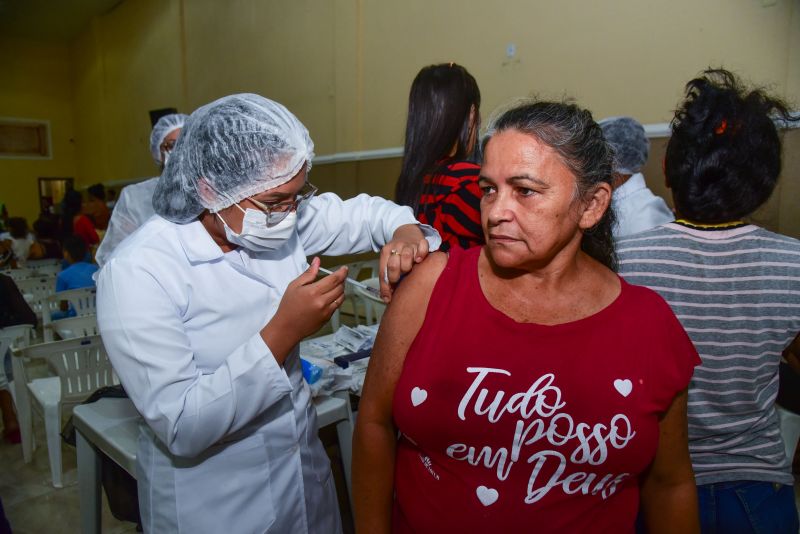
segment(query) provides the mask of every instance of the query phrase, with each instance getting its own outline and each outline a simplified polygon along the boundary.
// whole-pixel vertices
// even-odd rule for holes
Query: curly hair
[[[583,197],[593,190],[596,185],[603,182],[611,184],[612,178],[613,152],[606,142],[601,127],[594,121],[591,113],[571,102],[525,101],[503,112],[492,121],[481,143],[482,151],[493,135],[506,130],[514,130],[533,136],[556,152],[575,175],[578,197]],[[617,260],[612,233],[616,218],[610,204],[601,220],[592,228],[584,232],[581,243],[581,249],[590,256],[616,272]]]
[[[750,214],[767,201],[774,189],[781,170],[781,144],[774,118],[792,120],[786,105],[761,89],[747,90],[735,74],[723,69],[707,69],[702,76],[688,82],[685,90],[686,96],[671,122],[672,134],[667,147],[665,159],[665,173],[679,216],[697,222],[711,224],[734,221]]]

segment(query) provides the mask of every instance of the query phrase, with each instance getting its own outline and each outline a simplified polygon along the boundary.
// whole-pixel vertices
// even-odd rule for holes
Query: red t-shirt
[[[442,239],[440,250],[446,252],[451,248],[467,249],[484,243],[484,234],[481,226],[480,211],[481,191],[478,185],[480,166],[469,161],[454,161],[442,165],[438,172],[424,177],[426,193],[420,197],[417,217],[420,222],[431,225],[438,231]]]
[[[394,421],[402,434],[396,450],[394,532],[633,532],[639,501],[638,477],[654,459],[658,438],[658,419],[678,392],[685,388],[699,359],[693,345],[667,304],[653,291],[621,281],[621,293],[615,301],[596,314],[574,322],[552,326],[516,322],[490,305],[479,286],[476,264],[481,247],[466,251],[454,250],[433,291],[423,327],[409,349],[393,400]]]
[[[88,247],[99,243],[99,238],[93,225],[90,219],[85,215],[80,214],[73,219],[73,233],[82,238],[86,243]]]

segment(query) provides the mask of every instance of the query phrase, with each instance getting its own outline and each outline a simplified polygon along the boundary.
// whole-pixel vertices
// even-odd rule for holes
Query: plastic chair
[[[35,277],[36,275],[35,271],[27,266],[22,268],[2,270],[2,274],[8,276],[15,281]]]
[[[373,324],[380,321],[386,308],[386,304],[380,298],[361,288],[357,287],[356,286],[355,291],[360,298],[362,298],[365,303],[367,318],[367,324]],[[378,278],[374,277],[361,281],[366,285],[379,290],[380,283]]]
[[[42,264],[35,267],[31,266],[31,262],[28,262],[27,266],[36,273],[37,276],[52,276],[56,275],[61,272],[62,268],[60,261],[58,263],[52,264]],[[47,260],[40,260],[43,261],[49,261]]]
[[[340,327],[340,312],[345,303],[349,302],[352,308],[354,317],[356,324],[361,324],[360,308],[364,308],[364,316],[365,324],[373,324],[372,313],[373,307],[370,301],[363,298],[362,294],[357,292],[352,284],[345,284],[345,288],[344,299],[341,306],[335,311],[330,320],[331,325],[334,332]],[[377,277],[378,263],[377,259],[343,264],[348,267],[348,277],[356,280]],[[341,265],[330,269],[334,271],[343,265]]]
[[[80,317],[96,314],[96,287],[90,287],[56,292],[46,297],[42,305],[43,312],[42,317],[43,333],[45,342],[49,342],[54,340],[53,333],[54,331],[50,325],[53,322],[51,313],[60,309],[60,305],[61,301],[67,301],[75,312],[75,317]]]
[[[14,281],[26,301],[30,304],[33,310],[39,317],[43,317],[43,312],[44,300],[50,295],[55,293],[56,276],[39,276],[39,277],[27,278]]]
[[[779,418],[782,438],[784,442],[785,449],[790,465],[793,461],[800,437],[800,415],[794,413],[776,404],[776,408]]]
[[[27,382],[21,359],[12,357],[12,368],[14,375],[14,380],[9,384],[19,423],[23,452],[23,458],[26,463],[30,462],[33,445],[30,402],[26,386]],[[10,349],[28,346],[35,327],[31,325],[16,325],[0,329],[0,357],[4,358]]]
[[[51,331],[58,335],[60,339],[72,339],[80,337],[86,337],[98,335],[100,334],[96,315],[84,315],[52,321],[48,326]]]
[[[44,419],[53,486],[62,488],[61,425],[61,409],[79,404],[99,388],[118,384],[100,336],[91,336],[35,345],[14,350],[15,358],[44,359],[58,376],[30,380],[27,385],[33,408],[42,415]]]

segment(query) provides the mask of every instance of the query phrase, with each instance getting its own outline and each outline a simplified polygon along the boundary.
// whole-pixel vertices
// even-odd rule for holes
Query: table
[[[130,400],[126,398],[103,398],[94,403],[81,405],[74,408],[73,421],[76,431],[79,495],[82,530],[83,534],[95,534],[101,531],[100,458],[98,451],[103,452],[132,476],[136,478],[136,453],[141,417]],[[348,393],[344,392],[339,395],[314,399],[320,428],[332,424],[336,424],[348,492],[351,493],[351,471],[353,422]]]

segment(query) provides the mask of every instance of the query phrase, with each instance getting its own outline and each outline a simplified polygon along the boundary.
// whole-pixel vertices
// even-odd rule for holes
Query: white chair
[[[55,292],[49,295],[44,300],[42,306],[43,311],[42,316],[43,333],[45,342],[53,341],[53,329],[49,326],[53,322],[51,313],[60,309],[60,304],[63,300],[69,302],[77,317],[96,314],[96,287],[91,287]]]
[[[29,278],[37,276],[33,269],[26,267],[23,268],[11,269],[2,271],[2,274],[8,276],[15,281]]]
[[[800,437],[800,415],[794,413],[776,404],[776,408],[779,418],[782,438],[784,442],[785,450],[787,456],[790,464],[792,464]]]
[[[39,265],[35,267],[31,266],[31,262],[28,262],[27,266],[36,273],[37,276],[51,276],[56,275],[61,272],[62,268],[61,263],[49,264],[45,264]]]
[[[35,271],[48,270],[57,267],[60,271],[64,260],[60,259],[41,259],[39,260],[28,260],[26,263],[26,267],[31,269]]]
[[[99,335],[100,334],[97,321],[97,315],[88,315],[64,318],[50,322],[47,327],[51,332],[57,334],[62,340]]]
[[[33,310],[39,317],[43,317],[43,312],[44,300],[50,295],[55,293],[56,276],[39,276],[39,277],[27,278],[14,281],[24,298],[30,305]]]
[[[32,401],[32,406],[44,419],[53,485],[62,488],[61,427],[61,409],[82,403],[92,393],[102,387],[118,384],[100,336],[91,336],[35,345],[14,350],[15,358],[41,359],[46,361],[57,376],[31,380],[27,385]]]
[[[374,323],[373,314],[373,308],[371,301],[364,299],[361,293],[355,291],[355,287],[351,284],[345,284],[345,292],[344,299],[341,306],[335,311],[330,320],[333,331],[337,331],[340,325],[340,312],[345,303],[349,302],[356,324],[361,324],[361,319],[360,310],[364,309],[364,317],[365,323],[369,325]],[[378,259],[342,264],[348,267],[348,277],[357,280],[364,278],[369,278],[378,277]],[[330,269],[333,271],[337,270],[341,265]]]
[[[20,430],[23,452],[24,462],[30,462],[33,445],[30,402],[26,386],[27,382],[21,360],[12,357],[12,368],[14,375],[14,380],[9,385],[17,413]],[[28,345],[34,330],[34,325],[17,325],[0,329],[0,358],[4,359],[8,351],[12,348],[20,348]]]
[[[362,288],[356,287],[355,290],[356,294],[362,298],[365,304],[367,320],[367,324],[373,324],[380,321],[387,305],[378,297]],[[378,278],[374,277],[361,281],[367,286],[375,289],[379,289],[380,283]]]

